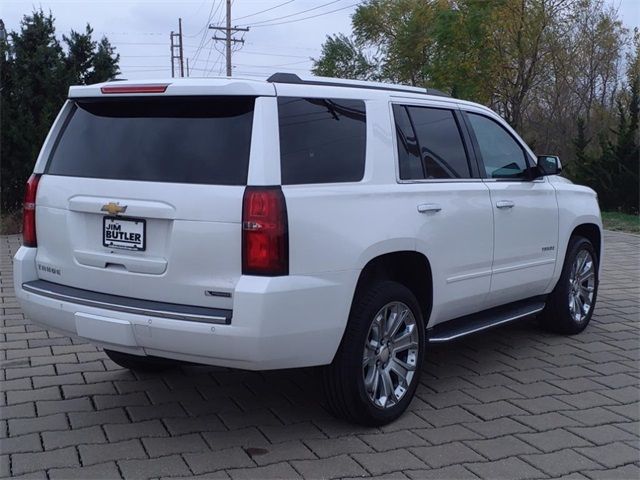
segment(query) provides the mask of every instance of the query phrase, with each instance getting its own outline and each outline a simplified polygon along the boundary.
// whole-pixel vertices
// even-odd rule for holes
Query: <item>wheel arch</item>
[[[425,255],[414,250],[400,250],[380,254],[370,259],[363,267],[357,280],[351,306],[355,304],[358,296],[364,292],[367,286],[381,280],[391,280],[402,284],[409,288],[416,297],[420,306],[425,327],[428,323],[433,303],[433,285],[431,264]]]
[[[598,256],[598,264],[600,264],[602,253],[602,233],[600,228],[597,224],[591,223],[583,223],[576,226],[571,233],[570,238],[574,236],[581,236],[587,238],[593,245],[595,249]]]

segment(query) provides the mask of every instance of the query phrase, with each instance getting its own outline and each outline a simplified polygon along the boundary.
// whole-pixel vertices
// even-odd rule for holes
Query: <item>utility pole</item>
[[[232,76],[232,68],[231,53],[232,55],[231,47],[232,43],[239,43],[244,44],[244,40],[240,39],[232,38],[232,33],[237,32],[248,32],[250,28],[231,27],[231,0],[226,0],[226,27],[217,27],[209,24],[210,29],[222,31],[225,33],[225,37],[221,38],[216,36],[212,37],[214,41],[224,41],[226,45],[226,76]]]
[[[183,46],[182,25],[181,18],[179,18],[179,27],[178,34],[171,30],[170,37],[170,50],[171,72],[172,77],[175,77],[175,60],[178,59],[179,63],[179,69],[180,77],[184,77],[184,67]]]
[[[187,77],[191,76],[190,75],[189,63],[189,59],[187,56],[186,61],[186,69]]]

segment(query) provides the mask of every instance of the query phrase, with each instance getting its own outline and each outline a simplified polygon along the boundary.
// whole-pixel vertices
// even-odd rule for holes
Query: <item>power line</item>
[[[276,23],[266,24],[255,25],[254,28],[267,27],[286,24],[293,23],[314,18],[322,16],[333,13],[353,7],[359,5],[356,3],[344,7],[325,12],[310,16],[298,19]]]
[[[270,11],[285,5],[293,2],[295,0],[288,0],[284,2],[269,8],[247,15],[236,18],[236,20],[238,20],[246,18]]]
[[[255,55],[262,56],[283,57],[306,59],[310,58],[308,56],[296,55],[271,53],[259,52],[252,51],[242,50],[241,54],[242,53],[250,54]]]
[[[244,38],[237,39],[232,37],[232,33],[243,32],[249,32],[249,27],[231,27],[231,8],[232,0],[226,0],[226,27],[220,27],[209,25],[210,29],[216,30],[224,32],[225,36],[223,39],[216,36],[212,37],[214,41],[225,41],[226,71],[227,76],[232,76],[232,64],[231,60],[232,54],[232,44],[244,44]]]
[[[274,21],[285,19],[322,8],[329,5],[334,4],[343,0],[333,0],[326,3],[312,8],[300,11],[295,13],[289,14],[282,16],[256,22],[251,24],[253,26]]]

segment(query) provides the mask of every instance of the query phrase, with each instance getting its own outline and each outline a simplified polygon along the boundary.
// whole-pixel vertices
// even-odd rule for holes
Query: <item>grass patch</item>
[[[14,234],[21,233],[22,227],[22,214],[21,209],[13,212],[2,212],[0,215],[0,234],[3,235]]]
[[[625,232],[629,233],[640,234],[640,216],[636,215],[628,214],[617,212],[602,212],[602,218],[605,229]]]

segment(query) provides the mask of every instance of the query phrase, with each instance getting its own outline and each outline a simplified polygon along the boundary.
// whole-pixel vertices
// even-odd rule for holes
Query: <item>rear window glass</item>
[[[281,97],[278,100],[282,184],[308,184],[359,181],[363,178],[365,163],[366,130],[364,101],[358,100]]]
[[[181,183],[236,185],[246,184],[248,169],[252,123],[255,97],[186,97],[126,99],[95,99],[75,102],[74,108],[52,152],[47,169],[47,174],[96,178]]]

